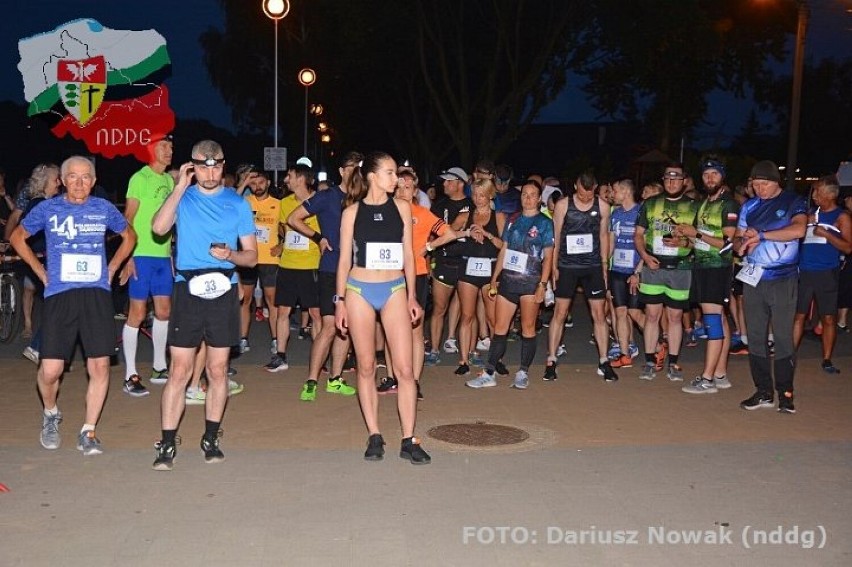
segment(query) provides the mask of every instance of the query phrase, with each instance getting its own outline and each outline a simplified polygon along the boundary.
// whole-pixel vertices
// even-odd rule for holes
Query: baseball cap
[[[561,190],[557,187],[552,185],[546,185],[542,192],[541,199],[542,204],[547,205],[548,201],[552,195],[556,199],[561,198],[562,194]]]
[[[459,180],[465,183],[469,183],[469,176],[462,168],[458,167],[453,167],[445,171],[444,171],[439,175],[441,179],[448,180]]]

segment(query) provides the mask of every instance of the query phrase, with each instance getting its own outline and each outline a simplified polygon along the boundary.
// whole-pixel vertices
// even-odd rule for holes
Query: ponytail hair
[[[381,151],[372,151],[357,164],[353,174],[350,186],[347,191],[347,195],[344,201],[344,208],[363,199],[368,190],[367,176],[371,173],[375,173],[378,169],[379,162],[386,159],[394,159],[388,153]]]

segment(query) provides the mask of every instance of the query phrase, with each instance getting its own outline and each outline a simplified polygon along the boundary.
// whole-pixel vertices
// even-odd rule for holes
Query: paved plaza
[[[289,371],[271,375],[259,367],[269,359],[265,325],[253,324],[252,350],[234,362],[246,392],[231,399],[223,424],[225,463],[206,465],[198,445],[203,429],[203,407],[188,407],[181,428],[182,443],[172,472],[153,472],[153,442],[159,438],[159,386],[147,398],[131,398],[121,392],[122,367],[114,367],[112,388],[98,431],[106,453],[85,459],[74,447],[82,417],[86,378],[79,362],[64,378],[59,403],[64,415],[62,448],[47,452],[37,443],[41,417],[34,381],[35,367],[20,356],[23,341],[0,347],[0,482],[9,492],[0,492],[0,562],[3,566],[80,565],[371,565],[655,565],[851,565],[852,516],[852,335],[839,335],[834,361],[843,373],[832,377],[819,370],[819,342],[804,338],[796,380],[796,415],[782,415],[773,410],[742,411],[737,403],[753,392],[746,356],[732,357],[729,375],[734,387],[714,395],[686,395],[662,373],[651,383],[638,380],[639,367],[620,370],[620,382],[607,384],[597,376],[586,309],[578,306],[575,327],[565,332],[569,352],[556,383],[543,383],[544,334],[527,391],[512,390],[506,377],[494,389],[470,390],[454,374],[455,354],[424,372],[424,401],[419,403],[418,433],[434,462],[417,468],[396,456],[400,436],[393,395],[381,397],[381,418],[388,451],[382,463],[362,460],[367,435],[356,400],[320,392],[315,403],[299,402],[310,342],[291,338]],[[477,422],[513,426],[529,432],[529,440],[507,447],[475,448],[436,441],[427,434],[434,426]],[[681,358],[687,377],[700,372],[704,346],[684,348]],[[140,338],[140,371],[149,371],[150,346]],[[509,363],[517,363],[519,343],[509,342]]]

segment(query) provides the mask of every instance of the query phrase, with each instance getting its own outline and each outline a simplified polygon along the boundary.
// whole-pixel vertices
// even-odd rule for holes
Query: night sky
[[[89,16],[108,28],[136,30],[153,28],[166,38],[173,66],[172,76],[167,82],[171,95],[172,106],[179,119],[204,118],[217,125],[230,128],[230,111],[208,81],[198,37],[208,27],[223,27],[223,17],[218,3],[213,0],[150,0],[144,3],[119,0],[36,0],[29,2],[8,3],[3,9],[5,28],[0,37],[0,61],[4,79],[0,84],[0,99],[24,103],[22,82],[17,67],[19,58],[17,45],[18,39],[54,29],[59,24]],[[810,0],[811,18],[806,48],[807,58],[811,61],[832,55],[842,58],[852,55],[852,15],[845,10],[852,7],[851,0]],[[572,74],[567,90],[540,114],[538,122],[582,122],[595,120],[597,114],[576,85],[580,79]],[[712,96],[709,121],[713,126],[705,129],[703,135],[712,136],[721,130],[725,137],[736,136],[752,103],[720,93]],[[790,73],[791,64],[789,60],[776,65],[779,73]],[[756,9],[772,9],[767,0],[742,0],[756,2]],[[258,29],[257,33],[272,34],[272,21],[268,26]],[[261,0],[238,0],[256,3],[260,12]]]

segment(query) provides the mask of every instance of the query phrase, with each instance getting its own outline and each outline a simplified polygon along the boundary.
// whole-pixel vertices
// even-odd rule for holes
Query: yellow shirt
[[[277,264],[279,260],[277,256],[273,256],[270,250],[279,243],[278,226],[280,210],[280,200],[269,196],[260,201],[252,194],[246,198],[254,214],[255,230],[258,252],[258,264]]]
[[[279,222],[286,232],[283,241],[284,245],[278,266],[283,268],[303,270],[318,270],[320,256],[319,246],[303,235],[291,228],[287,223],[287,218],[302,203],[296,198],[295,194],[291,194],[280,201]],[[315,231],[319,231],[319,223],[315,216],[310,216],[304,220],[308,226]]]

